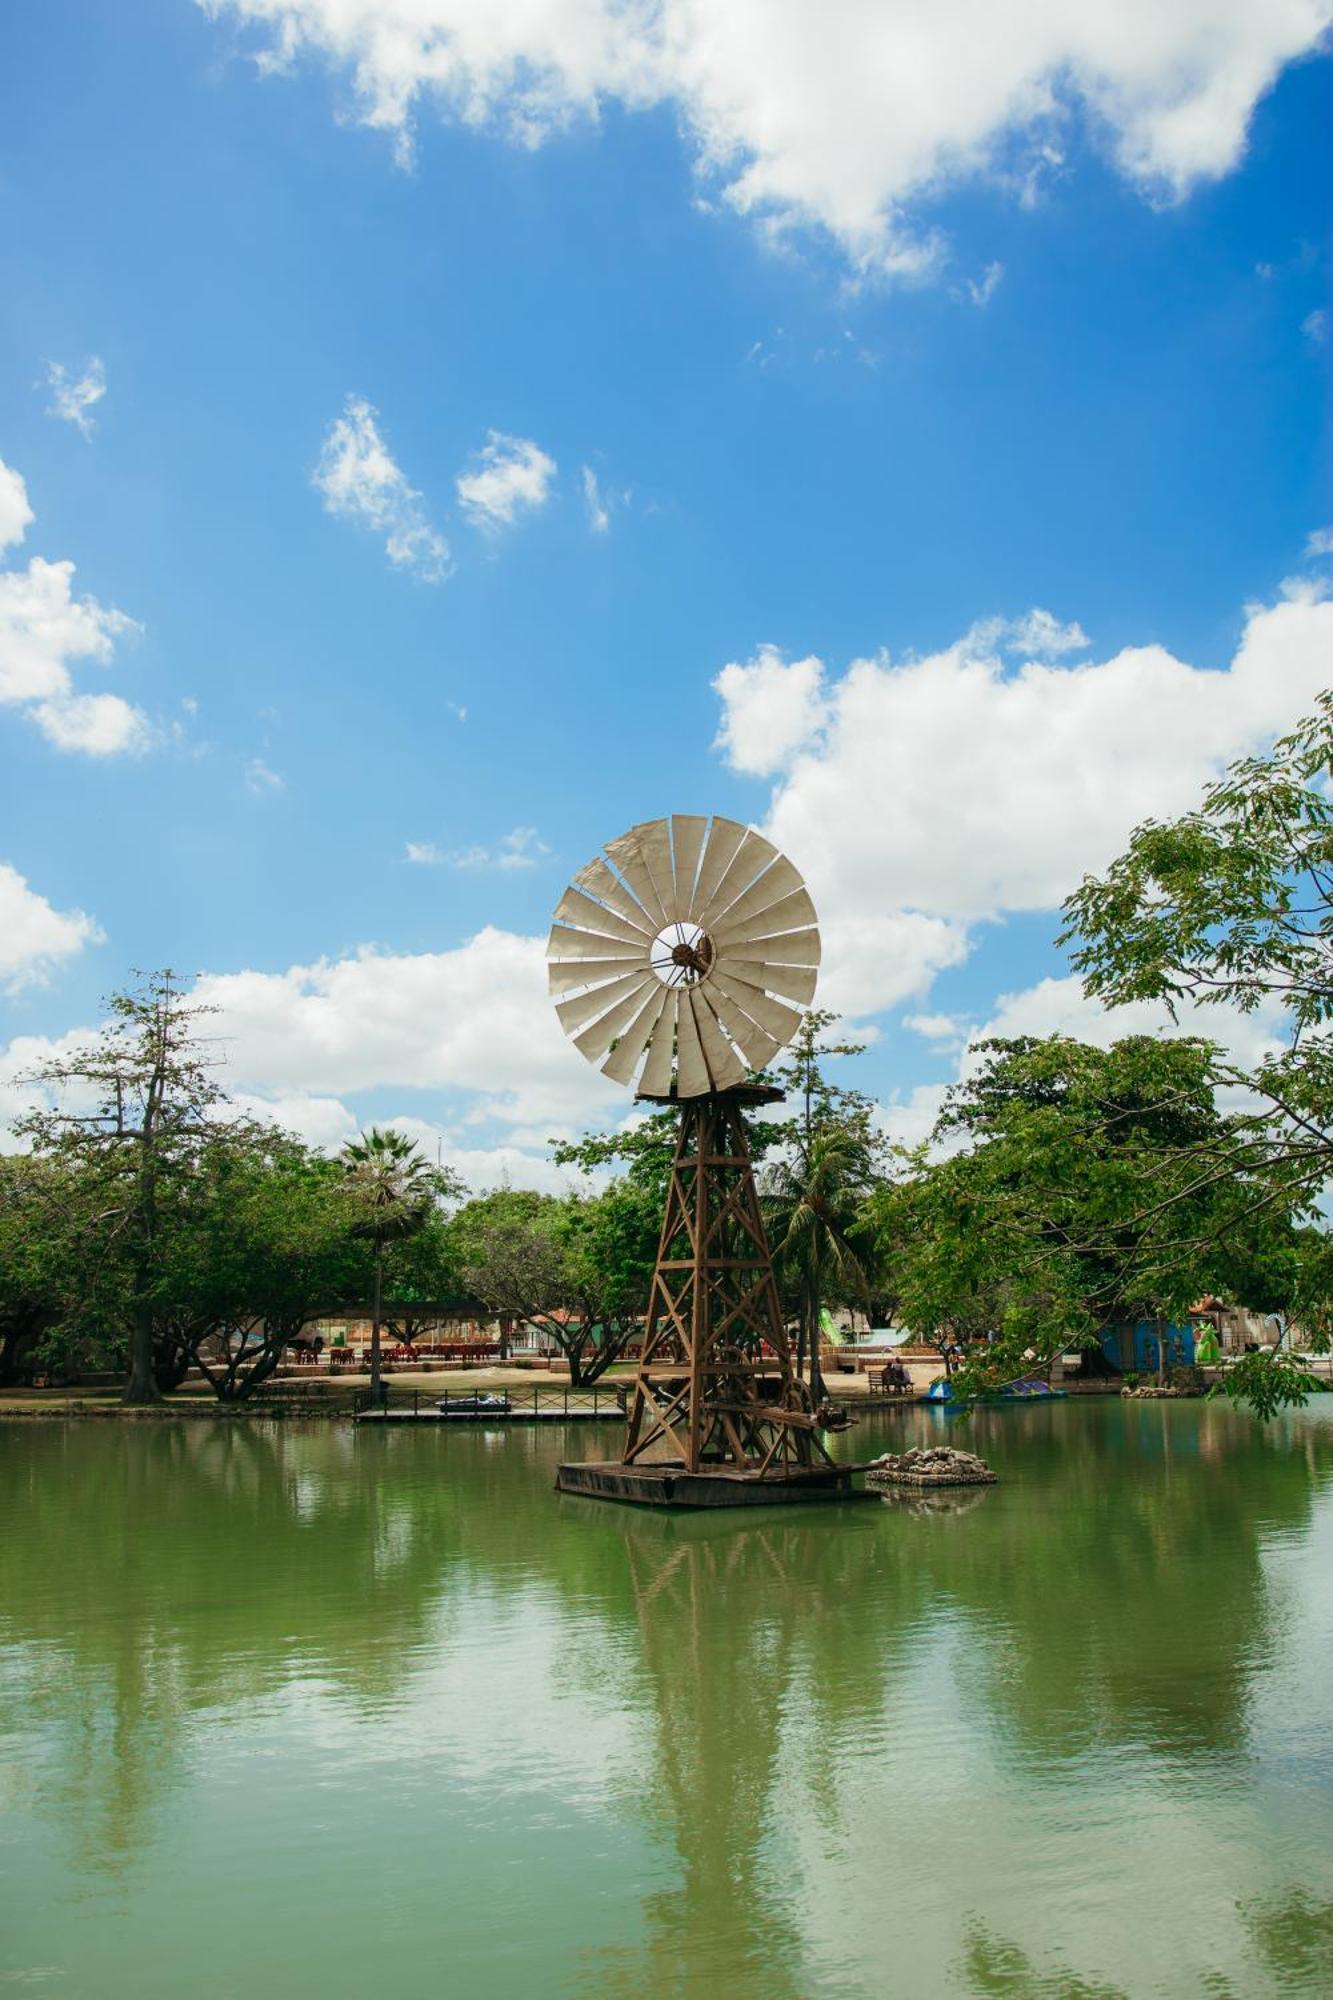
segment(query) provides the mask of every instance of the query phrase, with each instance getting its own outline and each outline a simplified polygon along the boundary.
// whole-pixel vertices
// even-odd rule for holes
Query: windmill
[[[722,816],[674,815],[634,826],[579,871],[556,907],[548,945],[549,983],[561,1023],[582,1054],[642,1101],[680,1108],[680,1124],[622,1457],[618,1463],[561,1465],[558,1488],[656,1505],[729,1505],[847,1494],[851,1471],[831,1463],[807,1389],[794,1372],[754,1178],[745,1111],[781,1099],[780,1090],[751,1080],[791,1039],[814,992],[821,950],[814,906],[796,867],[759,833]]]

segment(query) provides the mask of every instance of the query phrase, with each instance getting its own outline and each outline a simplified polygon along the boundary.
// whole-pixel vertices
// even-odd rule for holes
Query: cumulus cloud
[[[723,721],[715,743],[734,769],[755,776],[769,776],[818,733],[823,717],[823,663],[815,656],[787,663],[775,647],[764,644],[750,662],[724,665],[712,684],[723,704]]]
[[[118,695],[77,693],[70,668],[72,662],[110,663],[118,639],[139,629],[134,620],[90,596],[76,597],[72,590],[74,563],[33,557],[25,569],[0,571],[0,702],[18,707],[57,749],[99,757],[144,751],[151,742],[151,731],[144,713]],[[0,464],[0,539],[18,540],[31,516],[22,479]]]
[[[448,545],[430,523],[422,498],[395,461],[378,427],[378,412],[363,398],[349,395],[342,415],[331,424],[312,478],[328,512],[383,537],[390,562],[428,582],[437,582],[447,575],[450,565]]]
[[[61,363],[48,362],[46,369],[47,386],[51,389],[51,399],[47,407],[47,414],[74,425],[86,439],[90,439],[95,425],[90,411],[105,397],[107,385],[104,365],[99,357],[92,355],[84,365],[82,373],[67,370]]]
[[[849,1012],[873,1012],[907,993],[923,993],[938,970],[963,958],[976,925],[1021,911],[1054,910],[1085,872],[1106,866],[1141,819],[1180,811],[1227,762],[1294,721],[1326,686],[1333,649],[1333,604],[1313,590],[1249,610],[1236,656],[1224,670],[1195,668],[1158,646],[1128,648],[1102,662],[1006,664],[989,622],[938,654],[922,659],[863,658],[830,683],[816,659],[785,663],[770,649],[717,677],[725,711],[720,741],[734,769],[776,779],[765,829],[805,872],[825,926],[826,970],[820,996]]]
[[[1328,313],[1322,308],[1311,311],[1301,322],[1301,332],[1314,342],[1322,345],[1328,341],[1330,326]]]
[[[1313,530],[1307,539],[1304,552],[1307,558],[1314,559],[1333,554],[1333,526]]]
[[[25,481],[18,472],[0,459],[0,551],[22,541],[27,528],[35,517],[29,503]]]
[[[530,439],[522,439],[492,430],[484,447],[475,456],[472,470],[457,477],[456,488],[463,510],[475,524],[493,530],[511,525],[522,511],[533,511],[546,503],[557,468],[555,462]]]
[[[979,279],[967,281],[967,294],[973,304],[980,308],[986,308],[1003,278],[1004,266],[1002,262],[993,259],[986,267]]]
[[[433,866],[442,865],[446,858],[443,850],[434,842],[410,842],[406,843],[405,858],[410,864]]]
[[[44,981],[56,965],[82,950],[88,944],[101,942],[104,935],[94,920],[79,910],[57,911],[46,898],[31,888],[24,876],[11,865],[0,861],[0,981],[11,994],[25,985]]]
[[[560,1028],[547,993],[543,940],[488,927],[455,950],[423,954],[363,953],[274,973],[251,971],[203,976],[197,983],[196,998],[220,1010],[210,1028],[219,1038],[238,1086],[267,1103],[346,1098],[361,1091],[442,1090],[461,1094],[463,1122],[475,1125],[491,1119],[516,1132],[541,1134],[577,1126],[589,1115],[605,1119],[624,1094],[573,1053]]]
[[[1048,160],[1061,154],[1060,129],[1076,118],[1131,183],[1156,199],[1174,199],[1232,169],[1243,152],[1252,110],[1287,63],[1314,48],[1333,17],[1330,0],[1216,0],[1122,0],[1122,4],[1070,6],[1063,0],[942,0],[925,10],[914,0],[829,0],[815,8],[805,0],[688,0],[550,0],[538,7],[485,0],[200,0],[207,10],[256,27],[263,66],[276,69],[311,51],[350,76],[363,119],[410,152],[412,123],[420,105],[530,147],[612,100],[632,110],[674,105],[703,178],[729,206],[773,231],[812,224],[828,231],[859,270],[920,278],[939,262],[939,239],[916,210],[951,186],[989,176],[1026,198]]]

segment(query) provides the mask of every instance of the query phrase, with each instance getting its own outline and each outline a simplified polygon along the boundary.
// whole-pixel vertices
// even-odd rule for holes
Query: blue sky
[[[970,1036],[990,1024],[1104,1034],[1052,946],[1059,898],[1145,815],[1186,807],[1211,771],[1293,721],[1329,676],[1328,225],[1330,77],[1324,0],[1212,8],[1206,33],[1186,0],[1070,11],[831,5],[813,42],[808,8],[666,0],[632,18],[609,0],[550,0],[546,7],[408,0],[143,0],[131,10],[53,0],[0,22],[0,529],[0,638],[7,1077],[47,1041],[87,1027],[130,965],[176,964],[222,1009],[238,1087],[328,1144],[369,1116],[400,1116],[456,1153],[475,1180],[543,1176],[543,1137],[626,1109],[551,1026],[536,943],[569,872],[629,822],[671,810],[717,810],[768,827],[808,875],[829,935],[826,995],[872,1031],[861,1075],[905,1137],[921,1133]]]

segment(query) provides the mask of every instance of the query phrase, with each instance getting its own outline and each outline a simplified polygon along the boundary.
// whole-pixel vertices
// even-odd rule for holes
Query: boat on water
[[[919,1401],[931,1405],[943,1405],[961,1408],[972,1402],[985,1403],[1028,1402],[1065,1399],[1069,1391],[1053,1388],[1040,1377],[1022,1377],[967,1399],[954,1394],[953,1382],[946,1376],[935,1377]]]
[[[511,1406],[508,1394],[503,1392],[473,1392],[453,1395],[446,1394],[437,1399],[436,1408],[440,1415],[446,1418],[461,1420],[476,1420],[494,1416],[509,1414]]]

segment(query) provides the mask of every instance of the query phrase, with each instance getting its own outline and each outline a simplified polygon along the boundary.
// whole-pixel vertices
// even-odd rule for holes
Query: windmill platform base
[[[762,1475],[721,1468],[691,1473],[669,1464],[627,1466],[619,1462],[564,1463],[557,1468],[556,1491],[654,1508],[710,1509],[852,1500],[866,1497],[851,1484],[855,1466],[821,1465]]]

